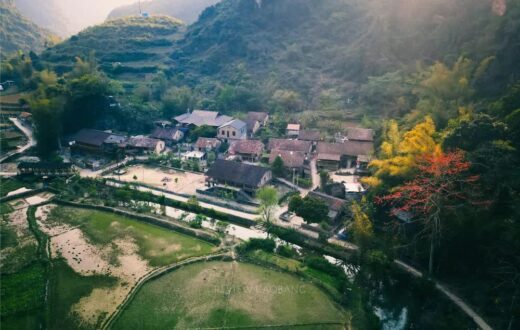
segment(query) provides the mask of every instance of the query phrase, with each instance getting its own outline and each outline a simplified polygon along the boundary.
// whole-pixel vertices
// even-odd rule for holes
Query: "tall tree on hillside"
[[[453,207],[469,204],[481,204],[485,201],[480,201],[471,193],[477,191],[476,186],[479,176],[467,174],[472,164],[465,160],[464,152],[459,151],[445,153],[436,153],[423,156],[418,162],[418,173],[414,179],[397,188],[394,192],[378,199],[378,203],[388,203],[394,207],[392,213],[405,212],[410,212],[424,228],[420,233],[429,236],[430,242],[429,261],[428,268],[431,275],[433,271],[435,247],[439,244],[442,228],[442,218],[445,211]]]
[[[44,98],[33,101],[30,105],[33,116],[33,120],[35,128],[34,132],[37,143],[37,150],[39,155],[44,159],[49,158],[59,147],[59,141],[62,129],[61,122],[61,117],[63,109],[63,103],[58,98],[47,99],[49,98]]]

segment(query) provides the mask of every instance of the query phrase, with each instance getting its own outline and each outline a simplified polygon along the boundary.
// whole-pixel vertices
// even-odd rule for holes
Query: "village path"
[[[1,158],[0,159],[0,163],[2,162],[6,159],[16,154],[19,154],[24,152],[30,148],[36,145],[36,141],[33,134],[33,130],[30,128],[23,125],[18,118],[10,117],[9,120],[26,136],[28,140],[26,144],[8,153]]]
[[[208,209],[212,209],[216,211],[232,215],[251,220],[256,220],[258,217],[258,215],[243,212],[224,207],[218,206],[211,204],[199,201],[198,204],[202,207]],[[165,192],[151,188],[140,186],[136,186],[135,188],[143,192],[149,192],[155,195],[160,196],[165,196],[166,198],[182,202],[187,203],[189,199],[185,197],[170,193]],[[116,186],[120,184],[114,183],[109,183]]]

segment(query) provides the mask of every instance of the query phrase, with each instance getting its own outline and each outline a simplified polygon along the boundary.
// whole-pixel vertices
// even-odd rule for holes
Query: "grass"
[[[11,213],[13,211],[13,207],[7,203],[1,203],[0,206],[0,215],[3,215]]]
[[[303,267],[302,263],[296,260],[269,253],[261,250],[257,250],[249,253],[250,256],[264,262],[267,262],[275,265],[281,268],[294,272],[299,270]]]
[[[73,225],[80,225],[83,232],[90,242],[97,245],[105,245],[110,244],[115,240],[119,238],[133,238],[138,247],[138,252],[140,256],[149,261],[151,266],[165,266],[182,260],[190,257],[194,257],[209,254],[216,249],[215,246],[201,240],[160,227],[110,213],[90,210],[83,210],[66,207],[57,207],[52,212],[49,218],[50,221],[63,222]]]
[[[43,307],[45,292],[46,276],[47,271],[44,263],[36,262],[14,274],[4,275],[1,276],[0,296],[0,312],[2,316],[11,315],[35,310]]]
[[[72,306],[76,303],[83,297],[87,296],[96,288],[111,287],[117,283],[117,279],[107,276],[84,276],[77,274],[63,259],[53,261],[49,278],[49,294],[47,307],[48,321],[48,327],[52,329],[75,329],[79,328],[78,319],[70,311]]]
[[[20,180],[16,178],[9,178],[7,179],[0,179],[0,196],[6,196],[9,192],[14,191],[20,188],[25,187],[29,189],[33,188],[34,186],[34,182],[25,182]]]
[[[345,322],[346,313],[337,307],[328,296],[316,287],[294,276],[249,264],[218,262],[209,262],[190,265],[162,276],[144,285],[113,325],[113,329],[133,329],[211,327],[236,327],[270,325],[281,325],[330,322]],[[322,328],[344,328],[330,325]],[[310,328],[320,328],[314,325]]]

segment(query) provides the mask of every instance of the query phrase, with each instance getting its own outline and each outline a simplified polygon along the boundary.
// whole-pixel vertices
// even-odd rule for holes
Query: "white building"
[[[230,140],[243,140],[247,139],[247,124],[241,120],[235,119],[224,124],[218,128],[218,138],[225,140],[225,141]]]

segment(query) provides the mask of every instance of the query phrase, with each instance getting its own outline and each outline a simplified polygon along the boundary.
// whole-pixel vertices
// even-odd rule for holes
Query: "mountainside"
[[[19,50],[27,52],[32,50],[38,52],[44,49],[45,46],[50,42],[51,36],[50,32],[46,31],[24,17],[20,13],[12,1],[4,0],[0,2],[0,47],[2,57]]]
[[[62,73],[71,69],[75,62],[77,56],[85,58],[93,54],[105,72],[124,78],[124,74],[131,74],[155,72],[161,68],[171,65],[172,60],[168,56],[183,27],[181,22],[173,18],[165,16],[155,16],[149,18],[131,17],[113,20],[97,26],[89,28],[54,47],[45,51],[42,55],[42,59],[52,64],[57,71]]]
[[[135,18],[110,22],[85,31],[66,42],[44,53],[44,59],[57,64],[60,71],[67,70],[75,56],[94,51],[103,69],[110,74],[166,71],[169,77],[175,76],[179,83],[198,88],[203,94],[212,95],[224,84],[241,86],[269,98],[278,90],[291,90],[297,92],[311,107],[320,103],[325,98],[332,98],[341,103],[355,96],[359,86],[371,76],[377,76],[398,70],[408,73],[416,71],[417,64],[428,65],[440,60],[451,66],[462,54],[477,62],[490,57],[496,57],[483,79],[486,83],[481,93],[494,94],[520,76],[520,66],[514,64],[520,52],[520,1],[509,1],[506,8],[501,0],[433,0],[428,2],[412,0],[369,0],[361,2],[353,0],[225,0],[203,11],[198,21],[190,25],[183,31],[177,27],[165,29],[171,34],[165,38],[163,33],[152,33],[133,26],[133,22],[153,28],[156,18]]]
[[[141,4],[137,3],[137,2],[130,5],[122,6],[111,11],[108,17],[108,19],[118,18],[128,16],[135,16],[140,14],[140,8],[143,13],[147,13],[151,15],[165,15],[177,18],[189,24],[190,24],[196,21],[200,13],[206,8],[215,4],[221,0],[153,0],[151,1],[141,2]]]
[[[73,33],[71,29],[70,30],[71,23],[65,16],[56,0],[15,0],[16,7],[22,15],[38,25],[53,32],[61,37],[66,37]]]
[[[511,56],[518,53],[518,42],[512,42],[520,36],[519,3],[510,1],[510,7],[502,17],[494,13],[489,0],[435,0],[431,1],[397,0],[370,0],[361,2],[345,0],[314,1],[310,0],[228,0],[204,11],[199,20],[188,28],[185,36],[178,44],[172,55],[176,62],[175,70],[187,76],[189,84],[195,84],[209,76],[221,81],[232,81],[239,66],[257,81],[264,81],[267,85],[293,89],[304,95],[317,96],[320,90],[334,89],[342,95],[348,96],[352,87],[369,76],[415,66],[417,62],[429,64],[439,59],[451,64],[462,54],[478,60],[503,53],[509,60],[501,65],[511,65]],[[508,81],[509,77],[502,77],[502,84]]]

